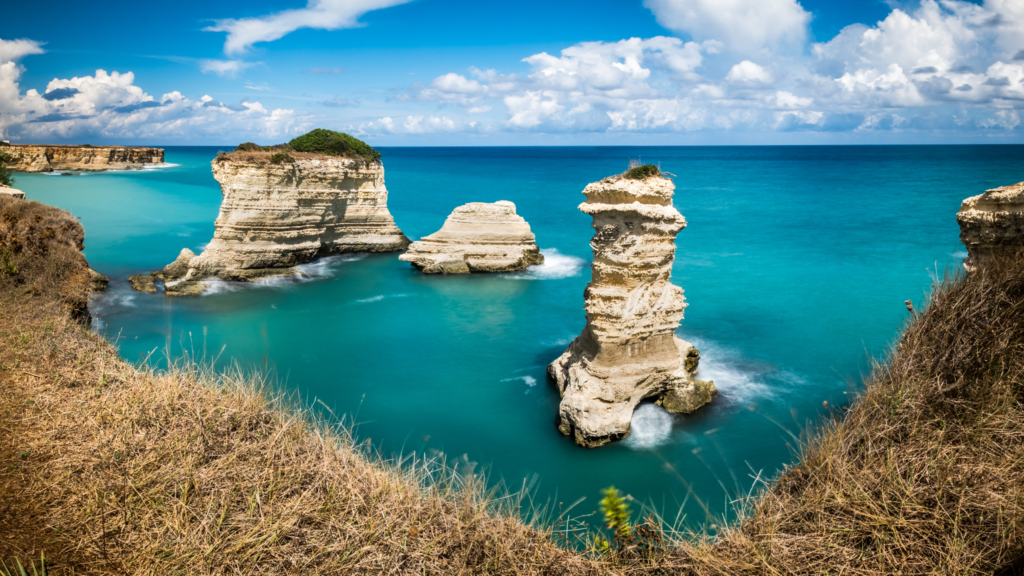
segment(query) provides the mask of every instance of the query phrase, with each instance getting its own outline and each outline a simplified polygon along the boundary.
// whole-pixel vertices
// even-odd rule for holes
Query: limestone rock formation
[[[404,250],[410,242],[395,224],[388,210],[383,165],[379,162],[302,153],[294,162],[271,163],[271,153],[252,152],[225,156],[212,161],[214,177],[221,183],[223,198],[213,239],[199,256],[184,249],[174,262],[152,276],[163,281],[167,294],[197,294],[204,289],[203,280],[216,278],[235,281],[251,281],[271,277],[301,274],[296,266],[326,255],[350,252],[385,252]]]
[[[542,264],[544,260],[537,246],[529,225],[522,217],[517,215],[515,204],[506,200],[493,203],[470,203],[456,208],[448,217],[440,230],[411,244],[407,252],[398,258],[410,263],[425,273],[457,274],[475,272],[503,272],[518,271],[535,264]]]
[[[709,402],[717,391],[713,383],[695,379],[700,354],[692,345],[675,335],[686,306],[681,288],[669,283],[675,250],[675,235],[687,225],[683,217],[672,205],[673,182],[658,176],[637,180],[615,176],[588,185],[583,192],[587,199],[578,209],[594,218],[592,279],[584,293],[587,322],[585,328],[560,357],[549,365],[548,372],[561,394],[558,429],[581,446],[594,447],[628,436],[633,411],[643,399],[653,398],[669,411],[689,413]]]
[[[157,293],[154,277],[148,274],[137,274],[135,275],[129,276],[128,280],[133,289],[144,292],[153,293]]]
[[[1009,248],[1018,249],[1024,248],[1024,182],[1016,184],[992,189],[980,195],[965,199],[957,216],[957,221],[961,229],[960,239],[968,250],[968,256],[964,261],[965,268],[972,272],[978,264]]]
[[[0,185],[0,194],[5,196],[17,199],[25,199],[25,193],[20,190]]]
[[[11,158],[8,168],[15,171],[30,172],[50,172],[58,170],[94,171],[123,170],[164,163],[164,150],[159,148],[111,146],[64,146],[11,144],[2,148]]]

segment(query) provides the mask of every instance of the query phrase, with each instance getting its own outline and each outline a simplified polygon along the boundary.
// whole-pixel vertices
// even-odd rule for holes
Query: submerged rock
[[[583,192],[587,199],[578,209],[594,218],[592,279],[584,293],[587,322],[582,333],[547,370],[562,396],[559,411],[558,429],[581,446],[594,447],[628,436],[633,412],[642,399],[654,398],[668,411],[689,413],[708,403],[717,392],[713,383],[695,379],[700,354],[692,345],[675,335],[686,306],[681,288],[670,283],[676,234],[686,226],[685,218],[671,205],[674,187],[670,180],[656,176],[637,181],[616,176],[588,185]]]
[[[139,291],[150,293],[156,293],[157,289],[155,284],[155,280],[153,276],[149,274],[137,274],[135,275],[129,276],[128,280],[130,283],[132,288]]]
[[[971,272],[982,262],[1004,250],[1024,248],[1024,182],[1016,184],[992,189],[980,195],[965,199],[956,217],[961,230],[960,238],[967,249],[968,256],[964,261],[964,267]]]
[[[222,156],[212,162],[214,177],[221,183],[223,198],[213,239],[199,256],[184,249],[176,260],[154,275],[165,280],[165,290],[168,294],[191,295],[201,292],[207,279],[242,281],[303,274],[296,266],[326,255],[351,252],[384,252],[404,250],[410,243],[395,224],[388,210],[382,162],[311,154],[299,154],[289,162],[272,163],[270,153],[248,152]]]
[[[506,200],[493,203],[470,203],[456,208],[448,217],[440,230],[411,244],[407,252],[398,259],[408,262],[425,273],[460,274],[474,272],[508,272],[521,270],[531,265],[543,263],[544,259],[540,253],[529,225],[522,217],[517,215],[515,204]]]

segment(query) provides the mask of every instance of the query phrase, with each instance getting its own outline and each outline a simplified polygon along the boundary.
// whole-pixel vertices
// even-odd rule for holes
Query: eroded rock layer
[[[164,150],[159,148],[111,146],[70,146],[24,145],[12,144],[1,149],[12,158],[9,168],[16,171],[31,172],[123,170],[164,163]]]
[[[588,185],[583,192],[587,199],[578,209],[594,218],[592,279],[584,293],[587,322],[585,328],[560,357],[549,365],[548,372],[561,394],[558,429],[582,446],[593,447],[628,436],[633,411],[643,399],[653,398],[669,411],[689,413],[709,402],[716,391],[713,383],[696,380],[699,353],[691,344],[674,335],[686,308],[682,289],[670,283],[676,234],[686,226],[685,218],[672,206],[673,182],[660,176],[635,181],[616,176]]]
[[[470,203],[456,208],[448,217],[440,230],[410,245],[407,252],[399,257],[426,273],[508,272],[521,270],[531,265],[543,263],[543,257],[540,253],[529,225],[522,217],[517,215],[515,204],[506,200],[493,203]]]
[[[960,238],[967,249],[969,255],[964,261],[965,268],[970,272],[981,262],[1008,248],[1020,250],[1024,245],[1024,182],[988,190],[983,194],[965,199],[956,217],[961,230]]]
[[[6,186],[0,185],[0,194],[5,196],[17,199],[25,199],[25,194],[23,191]]]
[[[290,163],[273,164],[256,156],[241,160],[219,159],[212,162],[214,176],[221,185],[223,197],[213,239],[198,257],[184,249],[175,262],[153,275],[164,280],[167,294],[193,294],[203,291],[199,281],[214,278],[243,281],[301,273],[295,267],[321,256],[350,252],[385,252],[403,250],[409,243],[388,212],[383,164],[335,157],[303,158]]]

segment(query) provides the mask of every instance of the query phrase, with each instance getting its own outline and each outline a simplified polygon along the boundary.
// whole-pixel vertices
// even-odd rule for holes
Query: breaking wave
[[[653,403],[646,403],[641,405],[634,411],[631,421],[631,434],[623,441],[628,447],[641,449],[652,448],[666,443],[670,440],[672,432],[673,418],[670,413]]]
[[[540,265],[530,266],[524,271],[501,275],[505,278],[516,280],[545,280],[560,279],[578,276],[586,264],[584,259],[573,256],[561,254],[557,249],[541,249],[541,253],[545,258],[545,262]]]

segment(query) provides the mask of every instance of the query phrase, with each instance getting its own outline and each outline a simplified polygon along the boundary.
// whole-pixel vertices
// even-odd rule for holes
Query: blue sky
[[[1024,101],[1024,0],[954,1],[694,0],[473,2],[464,0],[343,0],[204,2],[186,0],[172,5],[129,2],[47,4],[46,13],[23,2],[7,8],[0,26],[0,137],[14,141],[231,145],[244,140],[276,144],[317,126],[345,130],[378,145],[936,143],[1021,142]]]

